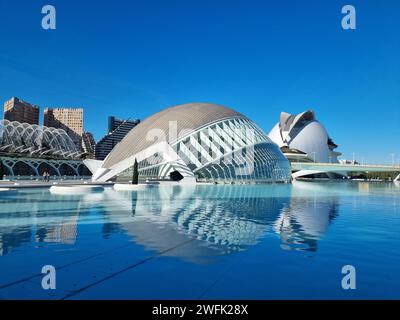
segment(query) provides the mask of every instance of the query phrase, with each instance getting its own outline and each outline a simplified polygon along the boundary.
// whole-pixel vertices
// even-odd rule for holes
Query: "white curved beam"
[[[102,168],[98,169],[93,175],[92,180],[95,181],[105,182],[113,178],[122,172],[128,169],[133,166],[136,157],[137,163],[143,160],[148,158],[157,153],[162,155],[165,160],[169,162],[175,162],[185,167],[187,167],[183,160],[181,159],[167,142],[163,141],[153,145],[142,151],[127,158],[108,169]],[[193,173],[190,177],[195,181]],[[186,176],[186,178],[190,176]]]
[[[292,174],[292,178],[295,179],[306,176],[315,174],[326,173],[325,171],[317,170],[301,170]]]

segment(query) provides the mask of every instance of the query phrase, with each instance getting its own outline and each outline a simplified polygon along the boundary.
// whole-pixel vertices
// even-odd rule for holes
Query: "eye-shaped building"
[[[90,160],[84,163],[93,171],[93,181],[104,181],[120,178],[129,178],[132,174],[132,168],[136,158],[138,164],[139,178],[146,179],[171,180],[178,175],[183,178],[182,182],[193,182],[197,181],[234,183],[239,182],[247,183],[280,182],[290,181],[291,177],[290,164],[281,151],[254,122],[238,112],[220,105],[204,103],[191,103],[165,109],[149,117],[132,129],[119,144],[118,143],[104,161],[95,163]]]

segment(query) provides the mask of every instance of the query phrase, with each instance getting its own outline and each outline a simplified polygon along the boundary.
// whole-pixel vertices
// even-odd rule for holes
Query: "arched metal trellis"
[[[82,154],[79,148],[68,135],[65,130],[25,123],[20,123],[15,121],[11,122],[5,119],[0,121],[0,152],[24,154],[28,156],[54,156],[59,158],[78,159]]]
[[[43,164],[47,165],[53,169],[57,176],[61,176],[63,174],[60,170],[61,166],[65,165],[69,167],[74,173],[78,178],[80,175],[80,170],[83,165],[83,161],[79,160],[46,159],[35,158],[15,157],[0,157],[3,162],[3,164],[8,170],[11,176],[17,175],[17,172],[15,172],[15,166],[19,163],[23,163],[32,169],[32,173],[36,176],[40,176],[43,172],[39,172],[39,167]]]

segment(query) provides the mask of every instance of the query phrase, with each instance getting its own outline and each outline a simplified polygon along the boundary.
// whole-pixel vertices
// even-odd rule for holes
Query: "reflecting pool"
[[[283,184],[259,185],[241,185],[156,186],[136,191],[116,191],[107,187],[104,192],[79,195],[53,195],[46,189],[21,189],[17,193],[0,195],[0,299],[295,299],[319,299],[400,298],[400,257],[398,248],[400,244],[400,186],[392,183],[340,182],[296,182],[291,185]],[[42,289],[42,268],[45,264],[56,268],[56,290]],[[356,290],[342,289],[342,268],[346,265],[353,265],[356,271]]]

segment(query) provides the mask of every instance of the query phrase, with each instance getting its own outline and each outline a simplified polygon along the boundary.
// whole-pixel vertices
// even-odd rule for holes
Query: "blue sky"
[[[391,163],[391,153],[396,153],[396,163],[400,157],[400,36],[400,1],[282,0],[278,1],[258,0],[208,0],[84,1],[70,0],[66,1],[0,0],[0,99],[2,103],[13,95],[40,106],[42,110],[48,106],[82,106],[85,110],[85,129],[94,133],[96,140],[105,134],[109,114],[124,118],[144,118],[165,107],[191,102],[211,102],[226,105],[243,113],[257,122],[267,133],[278,120],[280,111],[296,113],[312,108],[343,153],[343,158],[352,158],[352,153],[370,163]],[[353,4],[357,11],[357,30],[342,30],[341,25],[341,7],[346,4]],[[46,4],[55,5],[57,12],[57,30],[43,30],[41,26],[41,7]]]

